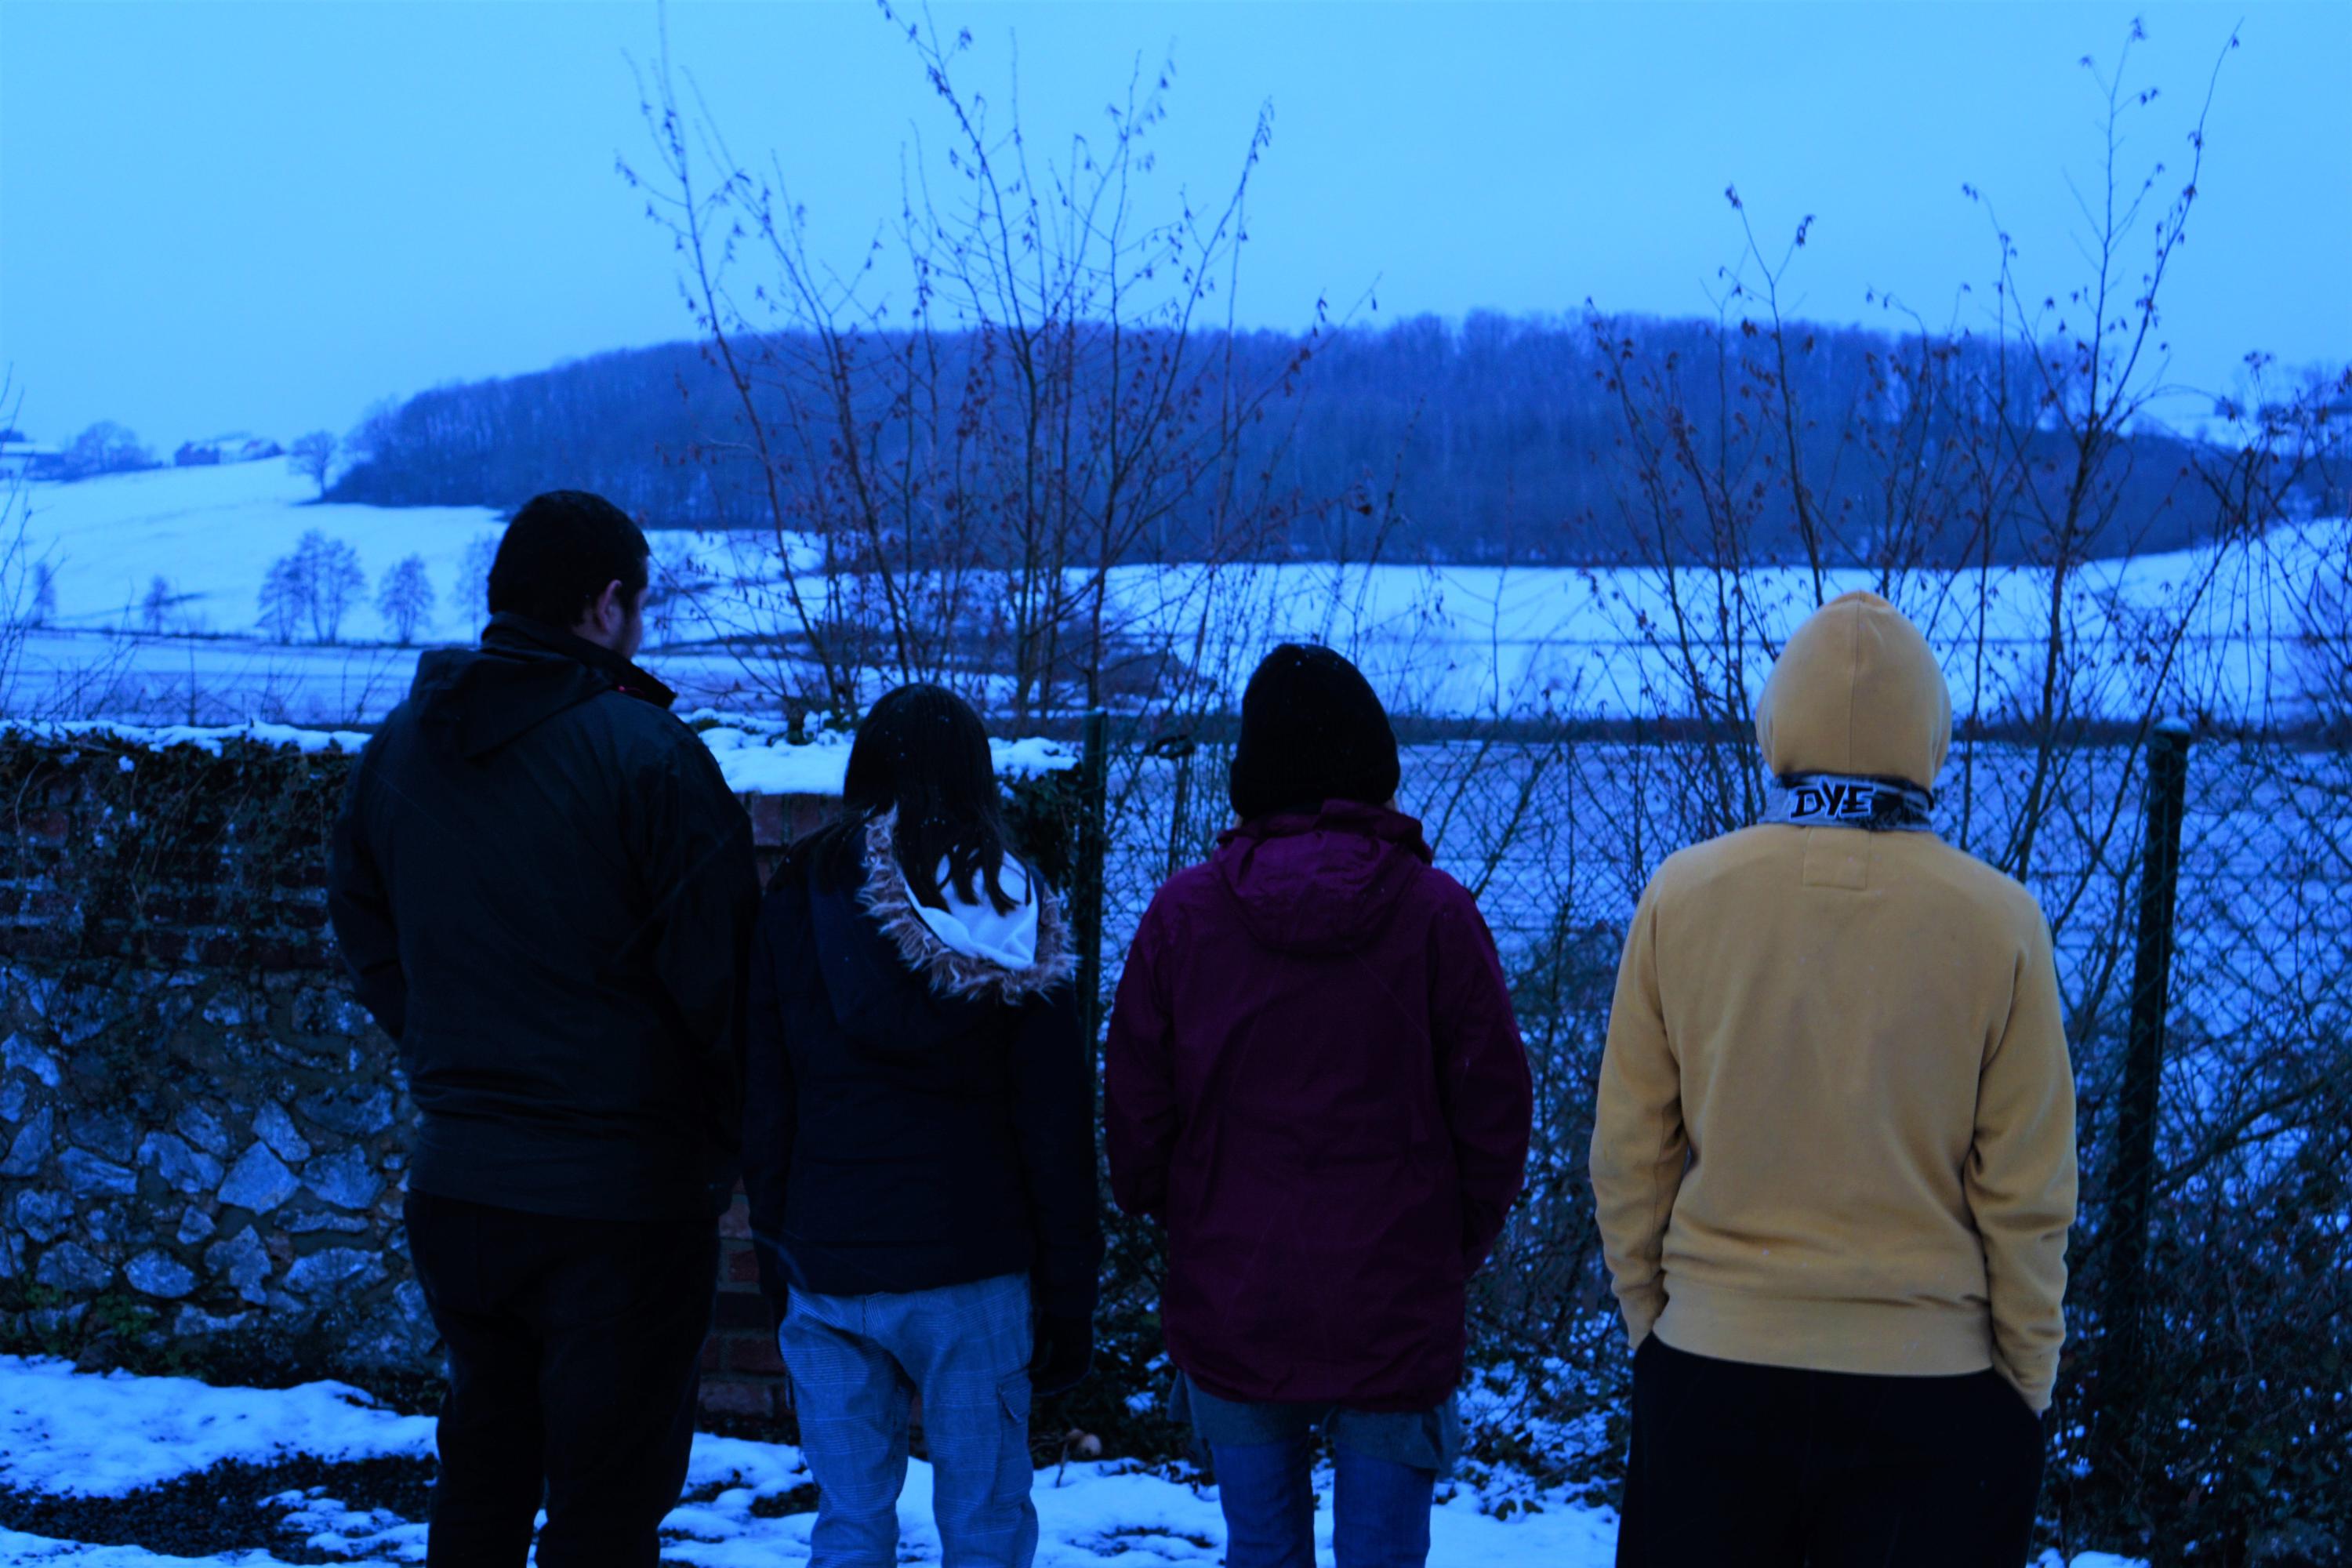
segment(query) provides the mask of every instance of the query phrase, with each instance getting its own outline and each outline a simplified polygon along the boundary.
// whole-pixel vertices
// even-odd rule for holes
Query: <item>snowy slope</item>
[[[371,592],[343,629],[347,637],[370,640],[389,636],[373,605],[373,585],[383,572],[412,552],[425,558],[439,603],[433,629],[460,636],[471,633],[447,601],[467,543],[499,526],[497,513],[487,508],[387,509],[312,503],[317,488],[276,460],[159,470],[31,487],[26,541],[35,559],[47,559],[56,572],[58,625],[82,627],[137,625],[139,606],[157,576],[185,599],[174,618],[213,634],[249,632],[257,626],[258,593],[271,563],[290,552],[303,532],[315,528],[353,545],[368,575]]]
[[[366,720],[404,690],[415,654],[392,647],[279,647],[257,639],[257,595],[268,568],[311,528],[352,544],[373,582],[404,556],[421,555],[438,597],[428,639],[470,638],[478,616],[456,596],[467,547],[498,530],[489,508],[384,509],[310,503],[309,483],[268,461],[31,486],[27,546],[55,569],[58,615],[25,650],[31,690],[76,693],[78,710],[217,721],[257,715],[310,722]],[[1287,563],[1278,566],[1119,567],[1108,575],[1108,621],[1128,646],[1169,648],[1233,691],[1270,641],[1286,637],[1328,641],[1353,653],[1400,710],[1435,714],[1559,712],[1608,717],[1688,710],[1687,679],[1668,631],[1686,616],[1711,626],[1721,599],[1748,633],[1748,651],[1734,670],[1701,664],[1711,687],[1754,683],[1776,644],[1814,603],[1811,574],[1790,567],[1750,573],[1736,595],[1704,571]],[[2163,706],[2248,720],[2302,711],[2295,610],[2309,584],[2352,551],[2352,525],[2338,520],[2282,529],[2247,546],[2087,563],[2071,582],[2065,616],[2086,658],[2062,680],[2075,712],[2135,716],[2158,690]],[[768,637],[794,625],[773,538],[662,532],[652,536],[664,582],[687,591],[658,626],[647,663],[695,700],[739,708],[764,706],[761,679],[726,653],[682,647],[730,633]],[[2040,697],[2039,650],[2051,616],[2051,575],[2034,568],[1877,577],[1854,570],[1827,574],[1826,595],[1863,586],[1886,592],[1924,625],[1952,675],[1957,709],[1993,714]],[[170,624],[210,637],[123,639],[154,579],[183,597]],[[793,587],[812,616],[877,594],[875,584],[802,572]],[[952,596],[975,619],[993,614],[1003,590],[991,576],[896,585]],[[74,686],[76,672],[111,662],[119,675],[101,710]],[[354,644],[388,637],[370,595],[342,627]],[[2161,628],[2183,621],[2189,630],[2172,665],[2158,668]]]

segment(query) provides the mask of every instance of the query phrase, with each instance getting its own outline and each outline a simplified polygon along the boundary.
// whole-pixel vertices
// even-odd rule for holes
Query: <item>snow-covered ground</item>
[[[59,1496],[121,1497],[234,1460],[264,1465],[302,1455],[334,1461],[432,1457],[433,1422],[383,1411],[352,1389],[328,1383],[274,1392],[213,1387],[184,1380],[78,1373],[66,1363],[0,1357],[0,1488]],[[1035,1494],[1043,1534],[1041,1564],[1086,1563],[1139,1551],[1164,1562],[1216,1563],[1224,1533],[1213,1491],[1112,1459],[1039,1471]],[[667,1522],[665,1561],[712,1568],[747,1568],[807,1557],[811,1513],[782,1514],[754,1505],[807,1488],[810,1477],[792,1447],[704,1435],[696,1438],[687,1496]],[[1611,1560],[1615,1521],[1608,1513],[1562,1502],[1501,1520],[1481,1511],[1477,1494],[1465,1487],[1438,1511],[1433,1534],[1433,1568],[1501,1568],[1518,1561],[1550,1568],[1598,1568]],[[274,1499],[287,1544],[349,1553],[353,1562],[406,1563],[423,1560],[424,1524],[326,1497],[288,1493]],[[139,1550],[72,1546],[0,1528],[0,1563],[156,1563],[175,1560]],[[902,1561],[938,1562],[939,1542],[929,1521],[930,1468],[915,1460],[901,1503]],[[275,1561],[258,1554],[204,1560],[251,1563]],[[1328,1510],[1318,1534],[1328,1552]]]
[[[352,545],[371,584],[404,557],[419,555],[438,598],[425,639],[469,639],[478,617],[459,595],[468,554],[500,526],[495,510],[475,507],[387,509],[315,502],[313,488],[272,461],[30,485],[26,557],[51,569],[56,609],[22,647],[11,707],[216,723],[260,715],[310,723],[366,721],[405,690],[415,653],[393,647],[372,592],[343,618],[341,647],[283,647],[257,634],[259,590],[269,567],[311,529]],[[1108,620],[1128,647],[1165,647],[1233,689],[1270,640],[1310,637],[1350,650],[1400,710],[1441,715],[1544,712],[1612,716],[1687,710],[1687,671],[1661,641],[1682,615],[1711,626],[1724,584],[1709,572],[1300,563],[1119,568],[1108,574]],[[2063,616],[2087,656],[2067,679],[2075,712],[2137,715],[2160,679],[2165,705],[2249,720],[2303,708],[2296,611],[2311,582],[2352,547],[2352,526],[2340,520],[2285,528],[2222,553],[2198,550],[2083,565],[2069,588]],[[769,638],[797,625],[773,539],[669,531],[653,535],[662,579],[676,594],[646,662],[695,702],[772,710],[776,672],[712,646],[718,637]],[[2006,569],[1877,578],[1862,571],[1830,573],[1823,589],[1881,588],[1920,619],[1946,658],[1958,709],[1995,714],[2040,691],[2039,651],[2052,612],[2046,571]],[[1814,602],[1810,573],[1780,567],[1748,574],[1728,612],[1755,637],[1774,643]],[[812,616],[876,594],[874,584],[803,570],[793,589]],[[960,620],[980,625],[997,610],[1001,584],[974,576],[912,587],[952,599]],[[166,588],[162,634],[151,632],[144,605],[158,579]],[[2149,658],[2185,626],[2171,667],[2158,674]],[[1740,678],[1760,675],[1762,658],[1750,655]]]
[[[234,1461],[268,1466],[302,1456],[334,1462],[432,1458],[433,1422],[384,1410],[354,1389],[325,1382],[278,1391],[215,1387],[184,1379],[79,1373],[66,1362],[0,1356],[0,1494],[117,1500]],[[1038,1563],[1055,1568],[1141,1552],[1156,1563],[1212,1565],[1222,1560],[1223,1531],[1213,1489],[1115,1459],[1039,1470],[1034,1492],[1043,1531]],[[687,1498],[666,1522],[664,1562],[709,1568],[752,1568],[807,1558],[812,1513],[776,1513],[775,1500],[797,1492],[804,1504],[810,1478],[796,1450],[784,1445],[702,1435],[694,1443]],[[1518,1507],[1496,1510],[1475,1486],[1454,1485],[1433,1516],[1431,1568],[1604,1568],[1612,1559],[1616,1521],[1609,1511],[1512,1487]],[[355,1563],[402,1564],[424,1560],[425,1524],[383,1509],[352,1506],[317,1488],[284,1491],[264,1501],[285,1549],[321,1551]],[[75,1568],[157,1568],[188,1561],[259,1568],[281,1559],[259,1548],[192,1559],[135,1545],[88,1545],[0,1528],[0,1563],[73,1564]],[[901,1563],[937,1563],[940,1550],[929,1520],[930,1468],[915,1460],[901,1503]],[[1329,1562],[1328,1478],[1318,1516],[1318,1559]],[[2122,1559],[2084,1553],[2070,1568],[2130,1568]],[[2069,1568],[2053,1553],[2038,1568]]]

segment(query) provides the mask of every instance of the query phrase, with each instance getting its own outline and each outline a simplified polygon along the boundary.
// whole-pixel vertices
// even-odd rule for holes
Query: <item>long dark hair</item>
[[[961,698],[936,684],[915,683],[897,688],[877,700],[859,725],[847,763],[844,789],[845,819],[855,825],[897,810],[896,844],[900,868],[917,901],[937,909],[946,907],[939,869],[943,859],[948,863],[948,882],[966,903],[978,903],[982,888],[1000,914],[1019,907],[1000,883],[1008,838],[987,733],[979,714]]]

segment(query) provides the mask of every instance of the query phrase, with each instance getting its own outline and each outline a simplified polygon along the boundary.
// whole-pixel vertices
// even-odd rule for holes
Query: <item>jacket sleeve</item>
[[[1075,987],[1065,984],[1024,1008],[1013,1044],[1011,1066],[1014,1125],[1028,1201],[1038,1237],[1035,1302],[1046,1318],[1089,1319],[1095,1309],[1103,1249],[1095,1129],[1094,1063],[1089,1041],[1084,1040]]]
[[[1509,1208],[1523,1188],[1531,1129],[1532,1090],[1526,1054],[1491,932],[1465,893],[1458,909],[1445,910],[1434,924],[1438,1086],[1455,1154],[1463,1206],[1463,1245],[1465,1277],[1483,1267],[1499,1237]]]
[[[779,951],[797,889],[772,893],[758,921],[750,971],[746,1041],[743,1176],[761,1289],[779,1322],[789,1301],[789,1272],[780,1247],[797,1128],[797,1086],[787,1054],[778,983]]]
[[[1598,1082],[1590,1161],[1601,1243],[1631,1341],[1638,1348],[1666,1305],[1661,1267],[1664,1237],[1685,1170],[1688,1141],[1681,1106],[1679,1068],[1665,1029],[1656,965],[1656,885],[1653,883],[1637,906],[1621,961]]]
[[[1125,1213],[1164,1220],[1170,1166],[1181,1125],[1174,1087],[1171,1013],[1157,958],[1162,921],[1156,906],[1147,910],[1128,952],[1118,988],[1106,1046],[1106,1130],[1107,1153],[1114,1197]]]
[[[350,778],[331,834],[328,909],[338,948],[352,975],[356,996],[388,1036],[398,1042],[405,1029],[406,987],[389,891],[366,836],[362,804],[370,757],[364,752]]]
[[[2037,1412],[2050,1405],[2063,1334],[2066,1235],[2075,1215],[2077,1186],[2074,1089],[2064,1034],[2051,937],[2038,911],[2018,967],[2009,1018],[1981,1068],[1972,1150],[1964,1171],[1965,1193],[1983,1245],[1997,1366]]]
[[[732,1188],[740,1151],[743,1042],[751,939],[760,900],[750,821],[699,738],[685,737],[650,780],[644,865],[652,900],[652,952],[656,973],[676,1009],[690,1046],[701,1058],[712,1122],[711,1177],[715,1187]]]

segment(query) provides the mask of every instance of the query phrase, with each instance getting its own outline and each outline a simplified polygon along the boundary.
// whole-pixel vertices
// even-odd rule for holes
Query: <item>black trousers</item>
[[[649,1568],[659,1560],[658,1525],[678,1499],[686,1477],[698,1392],[700,1352],[711,1323],[718,1259],[716,1221],[626,1222],[546,1216],[412,1193],[405,1205],[411,1258],[448,1353],[449,1388],[437,1428],[440,1468],[432,1507],[428,1561],[436,1568],[522,1568],[542,1498],[548,1513],[537,1560],[548,1568],[602,1563]]]
[[[1834,1373],[1717,1360],[1676,1351],[1652,1333],[1635,1356],[1632,1446],[1617,1558],[1619,1568],[2019,1568],[2027,1562],[2044,1450],[2040,1420],[2014,1390],[1993,1371],[1961,1376],[1910,1377]]]

